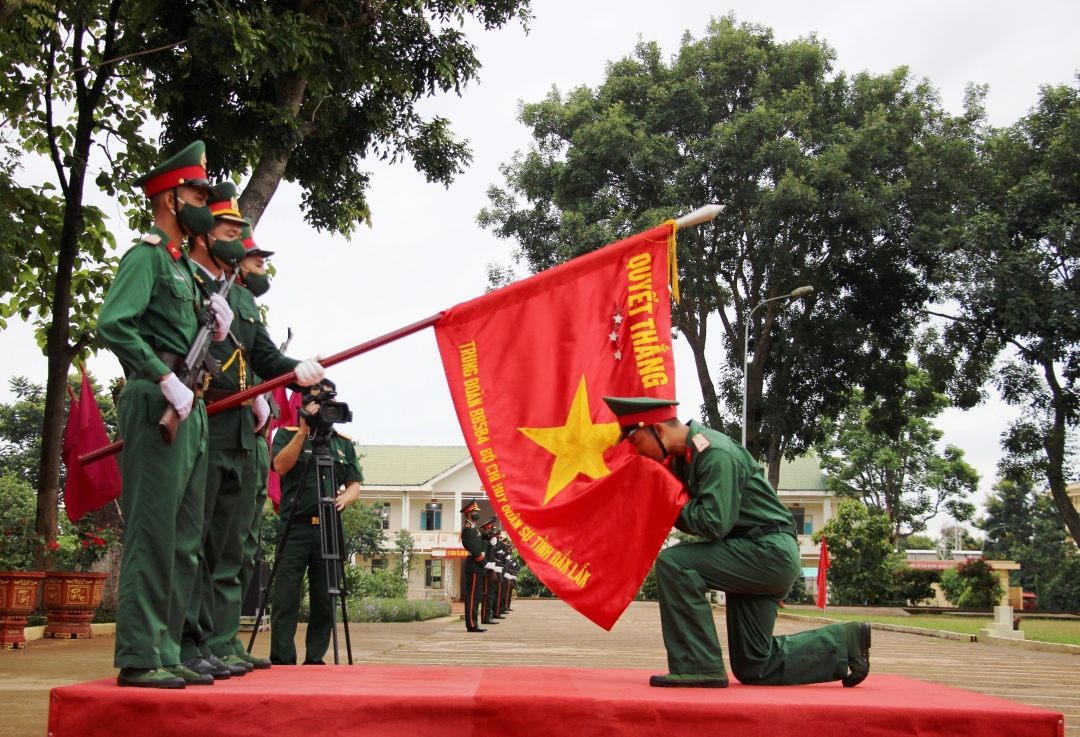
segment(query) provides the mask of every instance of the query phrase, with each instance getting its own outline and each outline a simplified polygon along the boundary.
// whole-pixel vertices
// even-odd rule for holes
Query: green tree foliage
[[[429,181],[449,184],[471,159],[466,143],[453,138],[447,119],[422,117],[416,107],[425,96],[460,90],[476,77],[480,63],[462,28],[466,18],[490,30],[529,16],[527,0],[415,0],[407,3],[378,0],[338,3],[322,0],[220,0],[216,2],[155,2],[154,45],[186,41],[183,49],[152,57],[153,91],[169,150],[179,149],[197,137],[207,140],[209,164],[216,174],[252,175],[239,201],[243,212],[258,221],[282,179],[301,184],[307,221],[316,227],[349,235],[359,222],[370,222],[367,175],[359,166],[368,157],[394,161],[409,157]]]
[[[918,569],[902,564],[895,570],[894,579],[898,598],[915,606],[925,603],[930,603],[935,600],[936,594],[932,584],[940,583],[941,577],[941,571],[929,569]]]
[[[851,391],[850,402],[835,421],[824,419],[823,424],[824,441],[818,445],[818,455],[830,490],[839,497],[859,499],[875,513],[885,514],[890,522],[889,542],[895,547],[902,538],[927,530],[928,521],[944,510],[956,520],[970,520],[976,508],[965,499],[977,490],[979,475],[964,459],[963,450],[949,444],[942,452],[936,448],[944,433],[932,424],[932,419],[949,405],[948,397],[933,390],[929,375],[908,364],[902,392],[896,391],[890,399],[858,390]],[[903,424],[895,428],[876,421],[893,402],[904,418]]]
[[[965,240],[952,269],[957,281],[952,293],[960,311],[945,334],[949,349],[969,375],[985,374],[1001,348],[1010,350],[1005,365],[995,372],[994,380],[1004,400],[1022,411],[1002,439],[1006,455],[1000,470],[1008,478],[1027,476],[1046,480],[1058,511],[1074,541],[1080,541],[1080,515],[1070,501],[1065,488],[1075,473],[1069,442],[1080,422],[1080,88],[1074,86],[1043,87],[1037,107],[1013,126],[982,131],[979,149],[981,175],[977,182],[977,210],[970,219]]]
[[[152,150],[142,132],[150,102],[144,67],[131,55],[147,50],[142,30],[151,25],[143,2],[133,0],[26,0],[4,3],[0,20],[0,155],[0,206],[8,215],[0,229],[0,328],[12,317],[33,321],[48,365],[37,487],[36,531],[44,542],[54,541],[57,534],[63,424],[68,371],[74,359],[95,347],[95,318],[115,265],[115,240],[100,209],[83,204],[88,182],[119,198],[123,207],[137,202],[128,185],[135,171],[143,170]],[[19,158],[27,153],[43,156],[53,164],[56,184],[19,183]],[[35,567],[48,568],[51,564],[43,546],[35,555]],[[105,162],[95,179],[90,162],[92,152]]]
[[[805,580],[804,576],[798,576],[784,600],[785,604],[809,604],[816,602],[816,597],[808,593],[806,589]]]
[[[947,600],[960,608],[979,608],[984,609],[994,607],[1000,600],[1006,591],[999,577],[984,559],[974,559],[961,564],[954,569],[946,569],[941,575],[941,586]]]
[[[382,503],[378,502],[370,505],[360,501],[344,509],[341,514],[344,531],[346,554],[350,557],[357,554],[368,558],[382,555],[388,542],[387,535],[382,526],[383,518],[381,511]]]
[[[903,551],[910,550],[934,550],[937,546],[937,541],[927,535],[913,534],[902,538],[897,541],[899,550]]]
[[[643,601],[655,601],[659,599],[659,591],[656,576],[655,563],[650,569],[643,582],[634,600]]]
[[[521,107],[520,121],[531,129],[533,148],[502,167],[506,186],[489,188],[490,205],[478,215],[481,225],[518,244],[517,258],[535,273],[710,202],[724,203],[726,209],[714,222],[680,233],[678,257],[682,301],[673,311],[673,324],[691,345],[704,401],[702,416],[709,426],[737,434],[742,404],[743,331],[751,311],[765,300],[810,283],[816,292],[793,308],[780,301],[758,311],[751,327],[748,448],[767,462],[769,479],[776,486],[781,458],[801,455],[820,439],[819,418],[839,413],[853,384],[887,395],[901,378],[920,309],[931,294],[941,250],[954,222],[949,196],[970,163],[972,118],[949,119],[928,84],[914,82],[905,67],[884,75],[847,75],[833,70],[834,50],[815,36],[782,43],[765,27],[738,23],[730,16],[713,21],[700,40],[686,35],[677,54],[668,61],[655,43],[639,43],[632,55],[609,64],[604,81],[597,88],[581,87]],[[717,378],[706,359],[707,318],[718,312],[726,355]],[[900,424],[901,415],[881,419]]]
[[[406,598],[407,592],[407,582],[399,575],[386,569],[379,568],[370,571],[361,567],[349,565],[345,567],[346,580],[349,594],[349,605],[354,606],[353,599],[389,598],[394,599]]]
[[[410,575],[416,564],[414,552],[416,541],[406,529],[400,529],[395,533],[394,548],[396,555],[395,571],[398,577],[407,583]]]
[[[1055,571],[1040,573],[1037,586],[1037,604],[1041,609],[1057,610],[1080,611],[1080,557],[1074,553],[1060,561]]]
[[[1025,591],[1040,594],[1040,584],[1050,581],[1078,555],[1051,497],[1048,493],[1037,493],[1031,479],[1022,478],[1018,480],[1005,479],[998,482],[985,500],[986,516],[978,521],[978,526],[987,533],[983,556],[991,560],[1012,560],[1021,564],[1021,570],[1010,572],[1010,584],[1023,587]]]
[[[32,485],[11,468],[5,468],[0,478],[0,570],[9,571],[21,571],[32,570],[33,552],[37,539],[34,527],[36,507],[36,492]]]
[[[895,597],[894,570],[899,562],[889,542],[892,526],[888,517],[880,513],[872,513],[860,502],[848,499],[840,503],[836,516],[824,525],[811,539],[818,544],[822,537],[826,537],[830,558],[828,581],[831,603],[841,605],[857,605],[890,603]]]

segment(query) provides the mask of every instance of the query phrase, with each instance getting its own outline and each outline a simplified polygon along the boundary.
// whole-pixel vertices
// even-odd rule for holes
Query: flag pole
[[[319,361],[324,368],[328,368],[434,325],[441,319],[444,313],[440,312],[434,315],[335,354]],[[237,393],[207,406],[207,415],[210,416],[239,405],[257,396],[294,382],[296,378],[295,372],[289,372]],[[84,466],[120,452],[123,448],[123,439],[78,457]]]

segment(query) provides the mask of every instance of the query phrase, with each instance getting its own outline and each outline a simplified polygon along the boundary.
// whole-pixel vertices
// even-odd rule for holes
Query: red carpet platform
[[[117,687],[114,681],[98,681],[51,690],[49,737],[267,737],[391,736],[396,737],[461,737],[645,735],[808,737],[839,735],[846,737],[969,735],[981,737],[1062,737],[1064,730],[1061,714],[988,696],[894,676],[872,676],[858,688],[844,689],[839,683],[797,687],[752,687],[733,683],[729,689],[650,689],[647,671],[597,669],[411,667],[405,666],[278,667],[207,687],[196,687],[171,692]]]

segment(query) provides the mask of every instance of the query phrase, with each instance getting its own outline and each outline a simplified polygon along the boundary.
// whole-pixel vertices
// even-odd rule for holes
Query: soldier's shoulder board
[[[298,426],[293,426],[295,427],[286,427],[280,428],[288,431],[292,432],[296,432],[300,431]]]
[[[698,452],[700,453],[711,447],[711,442],[704,435],[699,433],[693,437],[692,442]]]
[[[161,238],[159,235],[152,233],[148,233],[141,236],[141,241],[150,245],[157,245],[161,243]]]

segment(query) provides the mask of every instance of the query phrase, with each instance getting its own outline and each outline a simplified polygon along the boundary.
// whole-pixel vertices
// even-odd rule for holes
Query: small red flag
[[[818,566],[816,607],[825,610],[827,601],[827,571],[830,565],[830,562],[826,539],[822,536],[821,541]]]
[[[619,443],[620,425],[604,403],[603,396],[675,398],[668,283],[670,223],[562,264],[449,310],[434,327],[452,398],[476,469],[504,527],[532,571],[554,593],[601,627],[610,629],[638,591],[687,497],[682,485],[665,466],[635,454],[628,443]]]
[[[281,427],[295,426],[297,422],[297,416],[296,411],[300,404],[302,394],[291,391],[290,396],[286,397],[286,390],[283,386],[273,390],[272,396],[280,409],[280,417],[271,421],[271,432]],[[271,467],[267,481],[268,489],[268,495],[273,504],[275,512],[279,512],[279,508],[281,496],[280,477]],[[271,436],[267,438],[267,442],[271,443],[272,432]]]
[[[64,490],[64,507],[70,521],[74,523],[89,512],[95,511],[121,495],[121,478],[115,457],[109,457],[84,468],[79,461],[79,456],[106,445],[110,442],[94,393],[84,368],[82,370],[82,381],[78,400],[72,395],[67,424],[64,437],[63,458],[67,472]]]

